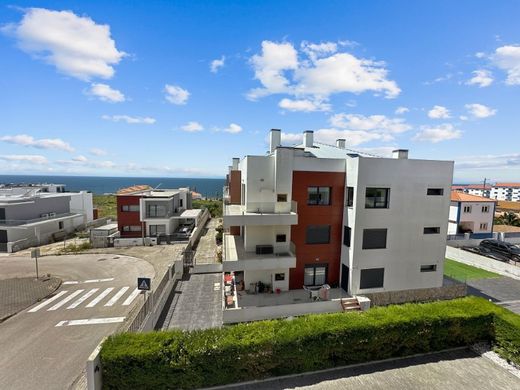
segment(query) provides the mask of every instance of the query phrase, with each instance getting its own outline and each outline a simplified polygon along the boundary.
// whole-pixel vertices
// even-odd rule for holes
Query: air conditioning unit
[[[51,217],[55,217],[56,215],[56,213],[54,212],[52,212],[48,214],[50,218]]]
[[[41,218],[48,218],[49,216],[49,214],[47,213],[43,213],[45,214],[41,214]]]

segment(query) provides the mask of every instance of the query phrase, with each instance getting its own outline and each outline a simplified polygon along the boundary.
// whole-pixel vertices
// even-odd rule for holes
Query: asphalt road
[[[50,297],[24,310],[0,325],[0,389],[68,389],[83,371],[87,358],[103,338],[118,329],[141,297],[135,292],[137,276],[154,277],[154,268],[147,261],[125,256],[95,254],[75,256],[50,256],[39,259],[40,272],[59,276],[65,283]],[[6,278],[26,276],[34,271],[34,260],[14,256],[0,259],[1,278]]]

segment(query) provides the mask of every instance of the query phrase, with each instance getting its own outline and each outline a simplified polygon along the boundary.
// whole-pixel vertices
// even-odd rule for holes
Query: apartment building
[[[188,188],[170,189],[154,189],[144,184],[123,189],[117,192],[117,220],[121,238],[157,237],[168,241],[177,238],[187,238],[194,227],[198,225],[201,217],[201,210],[192,210],[192,197],[191,192]]]
[[[74,231],[85,227],[85,225],[93,220],[92,194],[85,191],[77,193],[69,193],[61,191],[47,191],[35,186],[13,186],[0,189],[0,252],[12,252],[62,239]]]
[[[409,159],[407,150],[396,150],[393,158],[375,158],[346,149],[346,140],[338,139],[335,146],[315,142],[313,131],[304,131],[303,144],[292,147],[281,146],[281,130],[273,129],[270,133],[270,150],[266,156],[247,156],[240,160],[235,158],[230,168],[225,189],[223,271],[241,275],[246,289],[250,288],[259,282],[272,286],[273,291],[283,291],[327,284],[341,287],[351,295],[366,293],[441,286],[453,171],[453,162]]]
[[[505,201],[520,201],[520,183],[496,183],[492,188],[490,197],[493,199]]]
[[[478,237],[478,235],[485,237],[489,236],[493,231],[493,222],[495,211],[495,201],[486,197],[476,196],[457,191],[452,191],[449,218],[448,234],[453,235],[467,233],[472,233]]]

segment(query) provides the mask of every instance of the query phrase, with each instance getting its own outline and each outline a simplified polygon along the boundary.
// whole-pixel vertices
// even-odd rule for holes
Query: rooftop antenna
[[[154,189],[158,189],[162,184],[163,183],[159,183]]]

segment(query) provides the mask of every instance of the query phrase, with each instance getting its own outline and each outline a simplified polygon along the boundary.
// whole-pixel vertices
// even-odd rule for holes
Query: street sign
[[[147,291],[151,289],[151,279],[149,278],[138,277],[137,285],[139,290],[142,290]]]
[[[36,258],[40,257],[40,249],[38,248],[31,250],[31,258]]]

